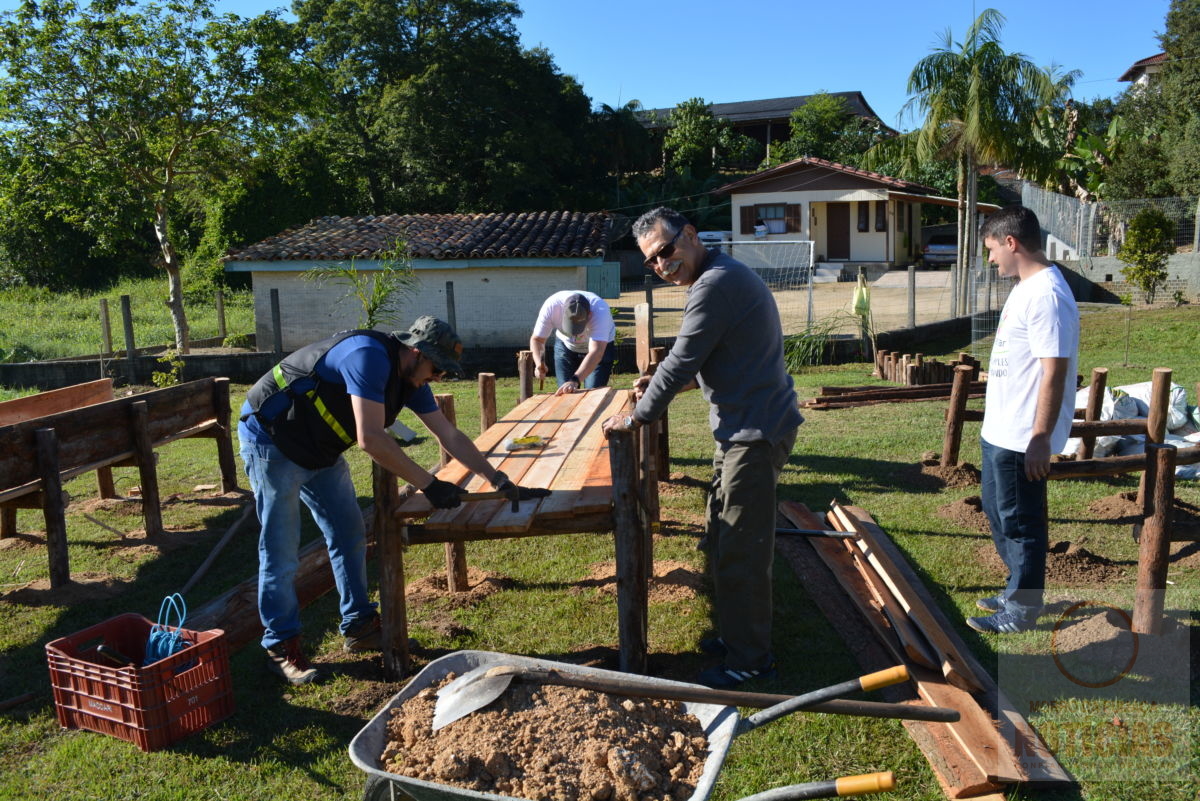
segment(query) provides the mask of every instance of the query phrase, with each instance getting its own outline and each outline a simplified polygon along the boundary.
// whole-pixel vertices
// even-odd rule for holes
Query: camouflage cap
[[[405,344],[416,349],[431,360],[439,371],[451,374],[461,375],[463,371],[459,361],[463,351],[462,341],[448,323],[429,315],[418,317],[406,332],[393,332],[393,335]]]

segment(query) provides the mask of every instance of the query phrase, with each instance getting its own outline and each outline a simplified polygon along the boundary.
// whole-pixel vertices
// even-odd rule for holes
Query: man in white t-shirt
[[[547,339],[554,333],[554,363],[558,386],[557,394],[568,394],[583,388],[607,387],[615,355],[615,327],[610,309],[605,301],[592,292],[567,290],[554,293],[543,302],[529,342],[537,377],[542,378],[548,373],[546,347]]]
[[[987,218],[980,233],[991,263],[996,264],[999,276],[1020,278],[1003,306],[989,362],[982,440],[982,500],[997,550],[1010,574],[1003,592],[976,602],[990,616],[967,618],[968,625],[983,633],[1016,633],[1034,628],[1042,606],[1048,533],[1046,487],[1051,454],[1063,450],[1072,422],[1079,336],[1079,313],[1071,291],[1057,267],[1049,262],[1042,251],[1040,225],[1031,210],[1019,206],[1000,209]]]

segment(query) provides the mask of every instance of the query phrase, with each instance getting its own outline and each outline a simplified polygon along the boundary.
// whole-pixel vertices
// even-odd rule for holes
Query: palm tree
[[[1003,165],[1020,170],[1042,163],[1043,158],[1033,136],[1036,113],[1068,93],[1075,74],[1059,75],[1052,69],[1042,70],[1021,53],[1005,53],[999,42],[1004,16],[994,9],[987,9],[972,23],[962,43],[955,43],[947,28],[938,47],[915,65],[906,87],[910,96],[901,113],[917,111],[925,116],[921,127],[894,145],[918,163],[954,159],[957,168],[959,257],[953,273],[952,315],[966,310],[966,273],[972,257],[976,254],[977,176],[980,165]]]

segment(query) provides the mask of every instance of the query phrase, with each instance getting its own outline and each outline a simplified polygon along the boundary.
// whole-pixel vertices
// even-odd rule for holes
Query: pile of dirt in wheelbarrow
[[[387,728],[389,740],[380,761],[386,771],[426,781],[529,799],[560,801],[684,801],[694,793],[707,757],[707,742],[699,722],[679,702],[621,697],[577,688],[514,682],[497,701],[434,732],[432,726],[437,690],[455,676],[450,674],[444,682],[425,689],[393,710]]]

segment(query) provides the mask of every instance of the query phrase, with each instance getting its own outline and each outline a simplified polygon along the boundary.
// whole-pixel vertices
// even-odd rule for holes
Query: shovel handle
[[[909,677],[905,665],[898,665],[892,668],[802,694],[768,708],[742,721],[739,731],[748,731],[819,702],[826,701],[857,691],[869,689],[876,689],[904,681]]]
[[[810,799],[842,797],[888,791],[895,788],[895,779],[892,771],[844,777],[835,780],[805,783],[776,788],[745,797],[740,801],[795,801],[799,799]]]

